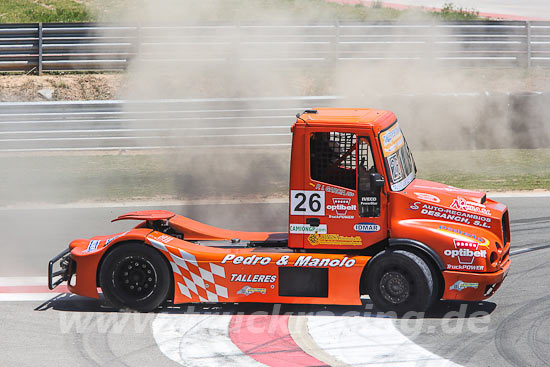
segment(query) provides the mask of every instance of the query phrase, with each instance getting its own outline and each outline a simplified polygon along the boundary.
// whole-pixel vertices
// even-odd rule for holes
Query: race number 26
[[[325,191],[313,191],[291,190],[291,215],[308,215],[325,216]]]

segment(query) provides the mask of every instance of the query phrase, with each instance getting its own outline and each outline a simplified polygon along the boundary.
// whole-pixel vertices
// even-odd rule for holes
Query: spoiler
[[[124,214],[116,218],[111,221],[112,222],[123,220],[140,220],[149,221],[166,220],[171,218],[176,215],[172,212],[164,210],[146,210],[144,211],[137,211]]]

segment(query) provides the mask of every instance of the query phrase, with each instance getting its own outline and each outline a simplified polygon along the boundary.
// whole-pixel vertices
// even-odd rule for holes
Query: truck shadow
[[[479,302],[439,301],[427,312],[423,313],[415,312],[408,312],[403,315],[397,315],[392,312],[382,312],[377,310],[369,299],[362,299],[362,306],[338,305],[273,304],[265,303],[224,303],[168,305],[162,307],[151,313],[219,315],[230,315],[315,316],[367,317],[386,318],[411,319],[426,319],[477,318],[489,315],[497,308],[495,303],[483,301]],[[109,306],[100,294],[100,299],[93,299],[72,294],[66,293],[54,297],[37,306],[34,310],[39,311],[53,310],[67,312],[108,313],[137,313],[131,310],[119,310]]]

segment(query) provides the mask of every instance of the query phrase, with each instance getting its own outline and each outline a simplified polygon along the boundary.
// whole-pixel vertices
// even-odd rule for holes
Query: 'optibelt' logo
[[[479,250],[479,244],[478,242],[459,240],[453,239],[455,249],[448,249],[444,251],[444,254],[453,258],[458,258],[459,265],[460,264],[468,265],[473,264],[475,258],[486,258],[487,252],[486,250]]]
[[[334,210],[336,213],[336,215],[344,216],[347,214],[348,210],[356,210],[356,205],[350,205],[351,199],[352,198],[332,198],[333,204],[334,205],[327,205],[327,209],[330,210]]]

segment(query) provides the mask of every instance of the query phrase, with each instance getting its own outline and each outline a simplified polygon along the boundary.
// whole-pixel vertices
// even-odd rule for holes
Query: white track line
[[[30,301],[46,301],[51,299],[63,293],[0,293],[0,302],[7,302]]]
[[[232,316],[228,315],[198,314],[159,314],[152,323],[153,335],[162,353],[172,360],[184,366],[260,366],[258,362],[242,352],[231,340],[229,336],[229,326]]]
[[[49,283],[47,277],[41,276],[36,276],[34,277],[0,277],[0,287],[6,287],[27,286],[45,286]]]
[[[324,316],[308,316],[308,329],[311,336],[320,349],[346,364],[356,366],[428,366],[432,367],[449,366],[458,366],[458,365],[432,353],[416,344],[401,333],[394,325],[395,320],[388,318],[366,317]]]

